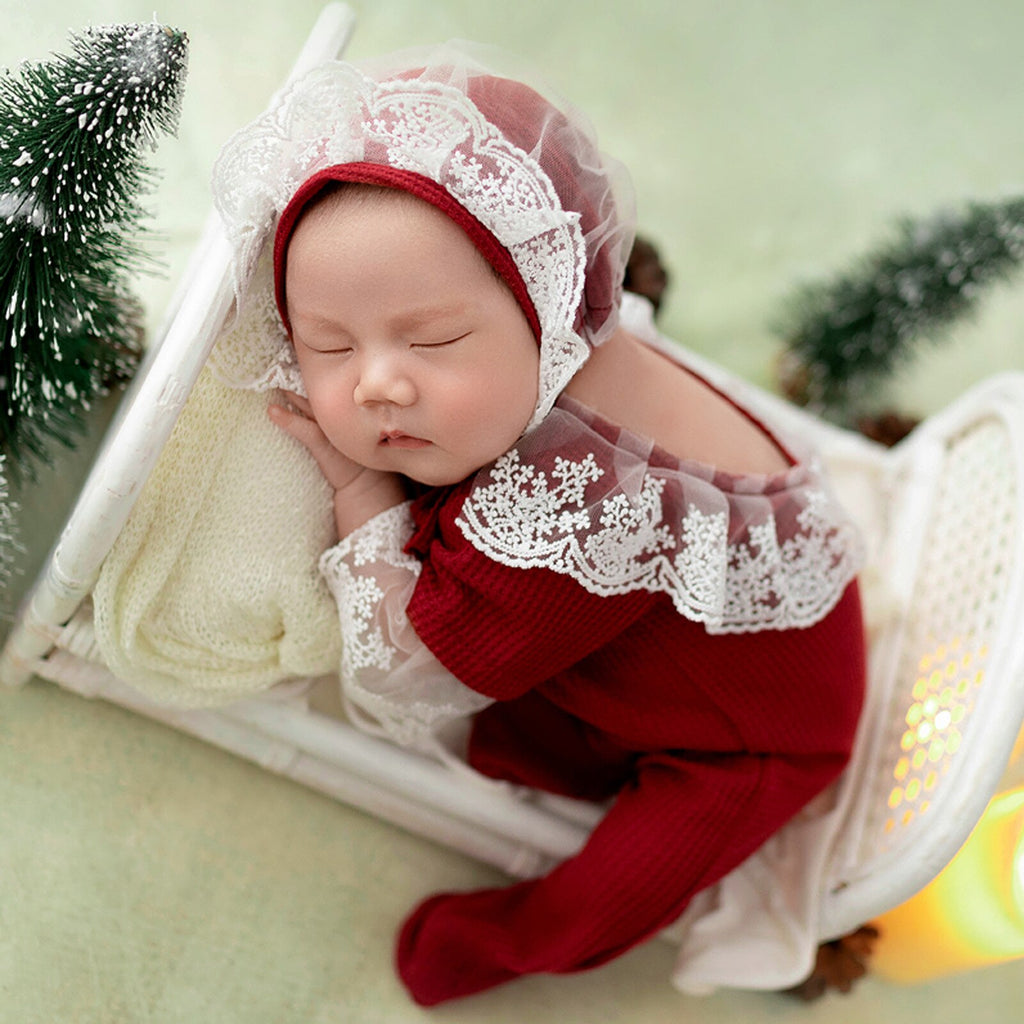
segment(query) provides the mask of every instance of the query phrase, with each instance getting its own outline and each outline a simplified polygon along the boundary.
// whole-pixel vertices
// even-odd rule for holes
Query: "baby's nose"
[[[356,403],[362,405],[378,403],[387,403],[405,406],[411,404],[416,398],[416,389],[414,383],[408,374],[392,359],[383,358],[367,360],[361,370],[354,394]]]

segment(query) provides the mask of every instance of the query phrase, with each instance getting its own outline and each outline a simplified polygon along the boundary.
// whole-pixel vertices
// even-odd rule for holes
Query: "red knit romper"
[[[485,774],[573,796],[615,800],[582,851],[543,877],[502,888],[434,896],[415,910],[400,931],[397,968],[414,999],[425,1006],[482,990],[527,973],[576,971],[604,963],[677,919],[692,896],[737,866],[841,771],[849,756],[864,693],[865,659],[861,610],[856,583],[851,584],[832,611],[809,628],[712,635],[677,612],[668,596],[641,591],[613,597],[592,595],[571,578],[545,569],[512,569],[485,557],[468,544],[454,521],[468,490],[465,484],[414,504],[417,531],[408,547],[424,564],[408,613],[420,637],[456,678],[497,701],[477,717],[471,737],[470,762]]]

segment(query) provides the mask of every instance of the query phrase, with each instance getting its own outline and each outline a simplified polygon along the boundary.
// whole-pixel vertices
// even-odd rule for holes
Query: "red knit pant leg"
[[[467,759],[476,770],[488,776],[551,792],[583,799],[604,801],[618,792],[631,775],[636,754],[616,744],[606,735],[555,705],[534,690],[514,700],[495,702],[475,716]]]
[[[544,877],[504,888],[434,896],[414,911],[401,930],[397,951],[397,969],[414,999],[423,1006],[474,993],[528,973],[573,971],[595,966],[623,952],[674,920],[695,892],[715,881],[748,855],[811,795],[806,784],[795,793],[787,780],[774,779],[769,759],[743,755],[696,761],[660,756],[641,760],[635,779],[624,790],[581,852]]]

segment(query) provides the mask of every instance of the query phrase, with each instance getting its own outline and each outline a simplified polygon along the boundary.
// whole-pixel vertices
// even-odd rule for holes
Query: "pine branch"
[[[9,453],[12,471],[45,456],[50,440],[71,444],[81,429],[81,415],[92,399],[129,376],[140,351],[142,316],[129,288],[130,276],[156,267],[142,245],[145,235],[138,197],[153,187],[156,175],[142,160],[142,150],[155,148],[157,135],[174,131],[179,113],[187,58],[187,39],[180,32],[154,24],[98,27],[72,37],[70,54],[22,66],[17,76],[7,73],[0,80],[0,310],[4,342],[0,355],[0,450]]]
[[[790,312],[779,332],[787,345],[791,394],[822,412],[840,419],[849,417],[877,384],[911,358],[916,344],[938,342],[949,325],[973,312],[985,288],[1010,276],[1024,259],[1024,197],[998,202],[969,204],[962,213],[941,215],[921,221],[907,220],[899,225],[896,239],[865,257],[848,272],[828,281],[803,287],[790,302]]]

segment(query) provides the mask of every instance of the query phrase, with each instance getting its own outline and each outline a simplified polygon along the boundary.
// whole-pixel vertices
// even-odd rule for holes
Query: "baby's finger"
[[[314,418],[311,406],[307,398],[291,391],[286,390],[282,390],[282,393],[292,407],[299,410],[304,415],[309,418]]]
[[[315,455],[317,449],[329,444],[318,424],[311,418],[301,411],[294,410],[280,405],[273,404],[268,407],[268,415],[271,421],[306,447]]]
[[[314,419],[307,418],[299,412],[275,405],[269,407],[268,414],[273,422],[304,446],[315,460],[328,483],[336,490],[349,484],[353,478],[361,472],[362,468],[334,447]]]

